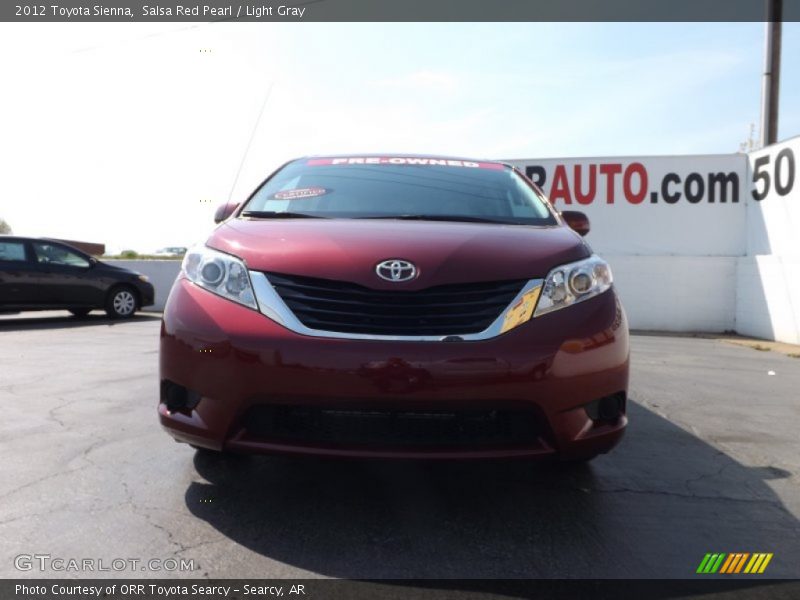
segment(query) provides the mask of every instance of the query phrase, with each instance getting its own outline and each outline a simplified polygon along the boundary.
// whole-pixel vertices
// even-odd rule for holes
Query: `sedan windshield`
[[[544,200],[522,176],[509,167],[498,163],[429,158],[377,157],[353,158],[305,158],[288,164],[259,188],[244,208],[243,216],[257,218],[372,218],[477,222],[527,225],[552,225],[556,223]]]

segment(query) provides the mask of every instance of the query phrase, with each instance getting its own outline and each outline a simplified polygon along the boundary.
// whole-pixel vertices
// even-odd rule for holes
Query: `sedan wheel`
[[[106,311],[111,318],[126,318],[132,316],[136,309],[136,299],[132,291],[126,288],[114,291],[109,299],[106,309]]]

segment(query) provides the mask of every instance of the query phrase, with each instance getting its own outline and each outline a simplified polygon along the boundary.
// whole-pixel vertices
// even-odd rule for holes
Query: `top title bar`
[[[610,21],[620,22],[765,21],[768,0],[494,0],[490,2],[483,0],[291,0],[283,2],[233,1],[179,2],[159,0],[149,4],[124,0],[66,0],[62,1],[40,0],[40,2],[0,2],[0,21],[9,22],[192,22],[226,21],[257,22],[536,22],[577,22]],[[783,21],[800,21],[800,0],[783,0]]]

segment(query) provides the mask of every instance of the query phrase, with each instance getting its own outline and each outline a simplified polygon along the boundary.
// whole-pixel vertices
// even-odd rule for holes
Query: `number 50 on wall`
[[[764,199],[769,195],[773,181],[776,193],[780,196],[787,196],[793,188],[795,177],[795,157],[791,148],[785,148],[776,154],[773,169],[768,169],[772,158],[769,154],[756,158],[753,164],[753,188],[751,192],[754,199],[760,201]]]

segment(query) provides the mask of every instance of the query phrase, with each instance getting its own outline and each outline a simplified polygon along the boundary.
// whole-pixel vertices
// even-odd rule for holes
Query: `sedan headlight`
[[[610,288],[613,280],[609,265],[595,254],[588,258],[580,261],[560,266],[551,270],[546,279],[533,317],[536,317],[575,304],[601,294]]]
[[[258,310],[249,276],[246,266],[242,260],[234,256],[217,251],[204,246],[200,246],[187,252],[182,264],[182,271],[185,277],[197,285],[223,297],[253,309]]]

